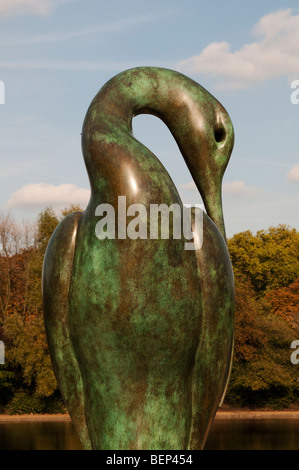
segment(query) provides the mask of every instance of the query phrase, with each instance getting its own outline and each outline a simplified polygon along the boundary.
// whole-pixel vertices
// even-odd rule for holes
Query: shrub
[[[7,406],[7,410],[10,415],[33,414],[47,414],[66,413],[66,409],[60,396],[54,394],[49,397],[40,396],[32,394],[28,392],[17,392]]]

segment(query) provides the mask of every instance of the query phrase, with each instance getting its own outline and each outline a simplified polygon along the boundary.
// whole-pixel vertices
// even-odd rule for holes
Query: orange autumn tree
[[[4,405],[11,413],[30,412],[43,412],[48,405],[55,406],[55,400],[51,402],[51,397],[57,397],[57,385],[50,358],[44,328],[41,289],[41,281],[43,258],[49,239],[60,220],[51,207],[47,208],[39,214],[31,236],[23,234],[20,224],[16,223],[10,216],[0,216],[0,339],[5,343],[5,365],[0,365],[0,410]],[[68,212],[66,208],[61,215],[63,216]],[[70,211],[80,209],[72,206]]]
[[[270,291],[266,296],[271,306],[272,311],[281,318],[286,320],[299,334],[299,276],[296,280],[287,287],[283,287]]]
[[[297,372],[290,360],[290,345],[294,337],[294,333],[286,321],[269,311],[268,304],[256,296],[248,280],[238,280],[236,286],[235,346],[233,368],[225,402],[233,406],[260,407],[268,406],[280,408],[296,402],[299,391],[297,380]]]

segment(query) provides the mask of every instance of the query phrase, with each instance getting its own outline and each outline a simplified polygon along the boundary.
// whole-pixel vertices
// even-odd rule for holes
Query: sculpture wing
[[[226,243],[216,226],[207,215],[203,213],[203,247],[196,252],[202,296],[202,322],[200,327],[199,340],[192,377],[192,418],[189,445],[189,449],[199,449],[203,448],[210,428],[218,408],[222,403],[226,390],[229,378],[233,353],[234,323],[234,276]]]
[[[82,214],[78,212],[73,212],[63,219],[54,232],[48,245],[44,260],[42,286],[43,290],[44,316],[45,328],[51,357],[54,370],[63,399],[78,433],[82,444],[85,449],[91,448],[89,435],[85,420],[83,396],[83,387],[81,375],[70,337],[68,323],[68,298],[71,279],[78,224]]]

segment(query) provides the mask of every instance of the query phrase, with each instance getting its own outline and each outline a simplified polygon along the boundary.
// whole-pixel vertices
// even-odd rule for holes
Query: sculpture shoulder
[[[82,216],[82,212],[73,212],[65,217],[54,231],[47,248],[44,260],[43,271],[43,304],[45,328],[48,342],[50,348],[52,363],[61,392],[75,427],[85,448],[90,450],[91,446],[85,419],[82,379],[70,336],[68,322],[69,307],[68,302],[78,227]]]
[[[59,281],[63,283],[67,282],[69,279],[73,262],[78,227],[82,216],[82,212],[74,212],[67,215],[58,225],[54,231],[49,242],[44,258],[42,278],[43,290],[44,291],[52,284],[54,284]]]

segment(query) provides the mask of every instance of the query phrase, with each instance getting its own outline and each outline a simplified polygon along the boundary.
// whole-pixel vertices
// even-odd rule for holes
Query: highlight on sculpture
[[[216,412],[224,397],[230,373],[234,332],[234,277],[227,248],[221,196],[222,179],[232,151],[234,139],[233,125],[225,109],[207,90],[191,79],[173,70],[154,67],[137,67],[116,75],[101,88],[89,106],[83,125],[82,136],[82,149],[91,188],[90,201],[85,211],[72,213],[65,217],[52,235],[45,255],[43,271],[43,294],[45,327],[53,366],[63,398],[84,448],[108,450],[190,450],[203,448]],[[175,139],[204,203],[206,212],[202,212],[203,245],[198,250],[184,250],[185,237],[176,237],[150,239],[122,237],[98,239],[95,232],[99,218],[95,216],[96,208],[103,203],[113,205],[118,224],[118,196],[126,196],[126,205],[141,204],[149,210],[151,204],[183,205],[177,190],[167,171],[156,156],[133,136],[132,119],[140,113],[152,113],[165,123]],[[193,214],[192,225],[195,239],[197,235]]]

